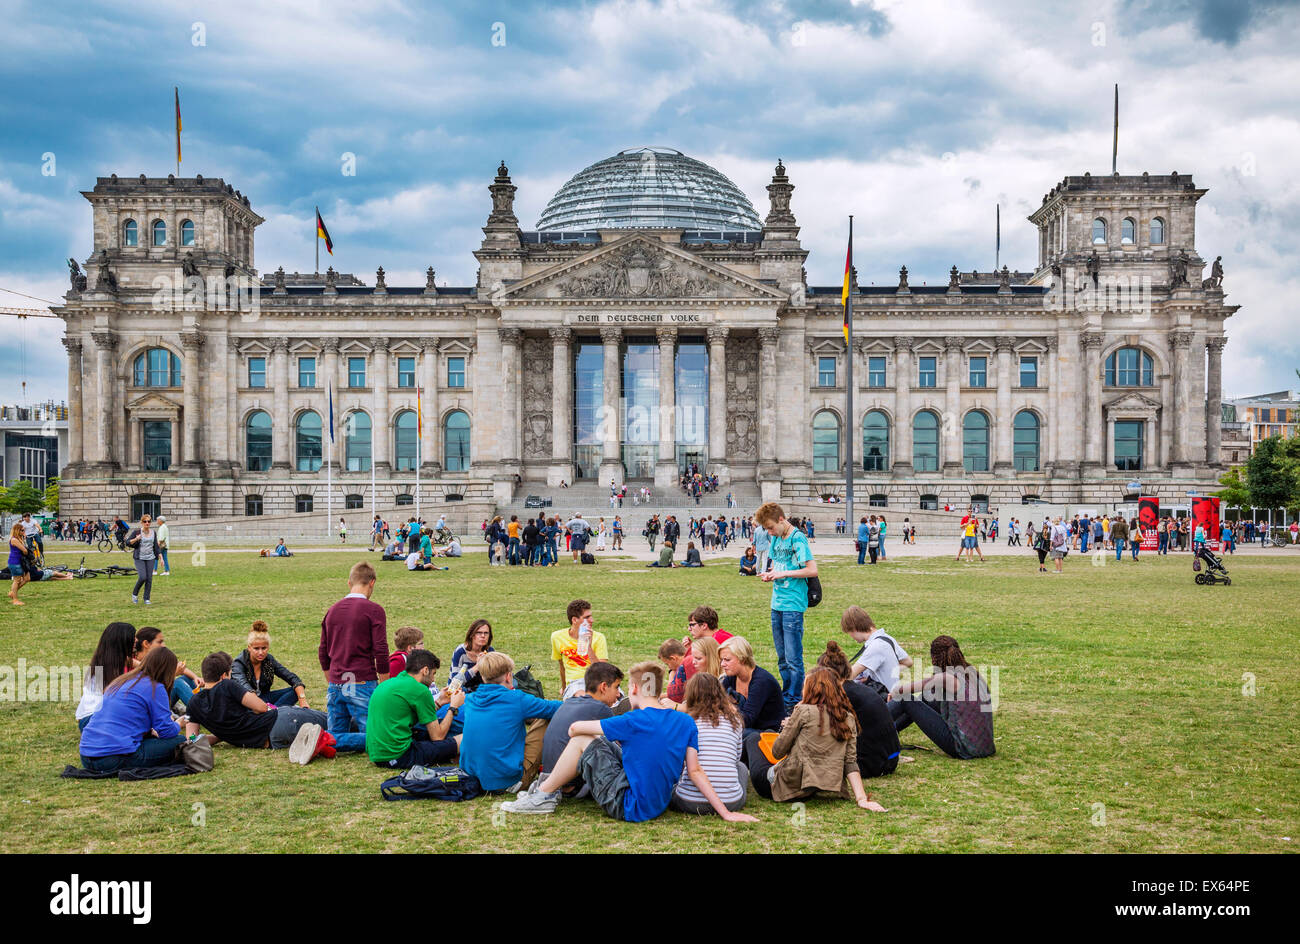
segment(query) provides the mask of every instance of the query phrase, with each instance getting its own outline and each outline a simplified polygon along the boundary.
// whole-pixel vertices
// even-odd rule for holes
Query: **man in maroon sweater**
[[[318,655],[327,683],[328,731],[336,739],[338,751],[361,751],[365,749],[365,730],[369,698],[379,682],[387,678],[389,655],[386,637],[386,615],[383,608],[371,600],[376,580],[375,568],[363,560],[352,567],[348,577],[349,593],[329,609],[324,617]],[[351,730],[354,721],[358,731]]]

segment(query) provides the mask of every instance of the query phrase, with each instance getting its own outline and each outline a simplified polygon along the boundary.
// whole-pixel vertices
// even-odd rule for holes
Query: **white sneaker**
[[[537,789],[519,795],[517,799],[502,803],[501,808],[505,812],[525,814],[546,814],[554,812],[560,800],[560,790],[553,793],[545,793]]]
[[[293,742],[289,748],[289,759],[291,763],[302,765],[308,764],[315,754],[321,738],[322,730],[320,725],[313,723],[305,723],[299,729]]]
[[[152,601],[148,599],[147,599],[143,601],[144,605],[152,605]]]
[[[138,598],[136,595],[132,595],[132,603],[135,604],[139,602]]]

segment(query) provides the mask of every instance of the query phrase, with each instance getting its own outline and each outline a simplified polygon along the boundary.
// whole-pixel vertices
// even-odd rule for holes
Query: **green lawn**
[[[0,702],[0,829],[7,851],[238,851],[926,851],[1285,852],[1300,844],[1299,689],[1288,668],[1300,593],[1300,559],[1294,555],[1230,559],[1234,582],[1229,588],[1194,586],[1187,555],[1096,568],[1072,557],[1065,577],[1039,577],[1028,554],[972,566],[941,558],[861,568],[842,558],[821,561],[826,602],[809,613],[804,649],[809,666],[838,628],[839,612],[850,603],[862,604],[918,658],[939,632],[956,636],[973,665],[997,667],[996,757],[961,763],[924,749],[904,750],[917,761],[867,786],[890,812],[872,815],[834,797],[818,798],[799,808],[750,798],[757,825],[734,826],[670,812],[651,824],[629,825],[606,820],[590,802],[567,802],[553,817],[505,817],[490,798],[464,804],[381,802],[377,786],[385,775],[358,754],[292,767],[285,753],[217,747],[217,769],[209,774],[154,782],[70,781],[56,777],[65,763],[78,762],[74,703]],[[717,607],[727,629],[753,641],[761,664],[774,669],[765,587],[723,565],[661,573],[631,562],[542,570],[488,568],[481,557],[458,563],[448,573],[408,574],[400,564],[381,564],[375,599],[387,608],[389,629],[416,624],[445,663],[475,616],[493,620],[497,647],[533,668],[554,697],[559,673],[547,660],[549,632],[564,624],[564,607],[575,595],[590,599],[617,665],[653,658],[662,639],[683,634],[686,614],[699,602]],[[324,686],[315,658],[322,612],[345,591],[346,569],[360,554],[316,553],[274,562],[245,553],[209,553],[202,568],[173,553],[173,577],[155,580],[155,607],[131,607],[129,577],[25,587],[26,608],[5,607],[0,632],[0,666],[85,664],[105,623],[120,618],[165,629],[169,645],[194,667],[213,649],[238,654],[251,619],[268,620],[276,656],[305,677],[314,706],[324,708]],[[913,727],[903,743],[926,743]],[[1257,694],[1242,694],[1248,672]]]

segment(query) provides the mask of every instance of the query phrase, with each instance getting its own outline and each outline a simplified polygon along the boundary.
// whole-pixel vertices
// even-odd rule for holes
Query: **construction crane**
[[[0,315],[8,315],[20,318],[36,317],[43,318],[59,319],[59,316],[53,314],[46,308],[28,308],[6,307],[0,306]]]

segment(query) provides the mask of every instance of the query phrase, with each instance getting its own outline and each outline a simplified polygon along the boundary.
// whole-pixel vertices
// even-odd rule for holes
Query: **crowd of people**
[[[610,661],[609,643],[588,600],[573,599],[549,641],[560,674],[560,698],[543,699],[540,684],[495,645],[491,622],[477,618],[452,654],[445,683],[438,684],[441,662],[417,627],[400,627],[389,644],[386,612],[373,597],[378,575],[365,560],[350,568],[348,594],[328,609],[322,621],[317,658],[325,680],[325,710],[311,706],[303,679],[273,657],[267,624],[254,622],[238,657],[221,650],[204,656],[197,675],[168,648],[160,630],[117,622],[106,627],[91,661],[77,713],[82,768],[92,776],[175,764],[183,744],[201,739],[249,749],[287,749],[290,762],[302,764],[340,752],[360,752],[385,771],[455,762],[489,793],[517,795],[501,807],[508,813],[548,813],[564,801],[593,800],[608,817],[633,822],[655,819],[669,808],[741,821],[750,790],[779,803],[827,792],[849,798],[865,810],[884,811],[865,791],[863,780],[894,773],[902,759],[898,732],[913,724],[948,756],[965,759],[993,754],[991,698],[982,677],[968,665],[955,640],[943,635],[931,642],[932,674],[903,678],[914,662],[900,644],[856,605],[843,611],[840,630],[859,647],[852,657],[832,639],[805,675],[802,623],[817,566],[804,533],[771,502],[755,513],[773,565],[759,575],[771,585],[771,627],[778,674],[758,665],[751,642],[722,628],[718,611],[704,604],[690,611],[684,634],[664,640],[656,656],[621,669]]]

